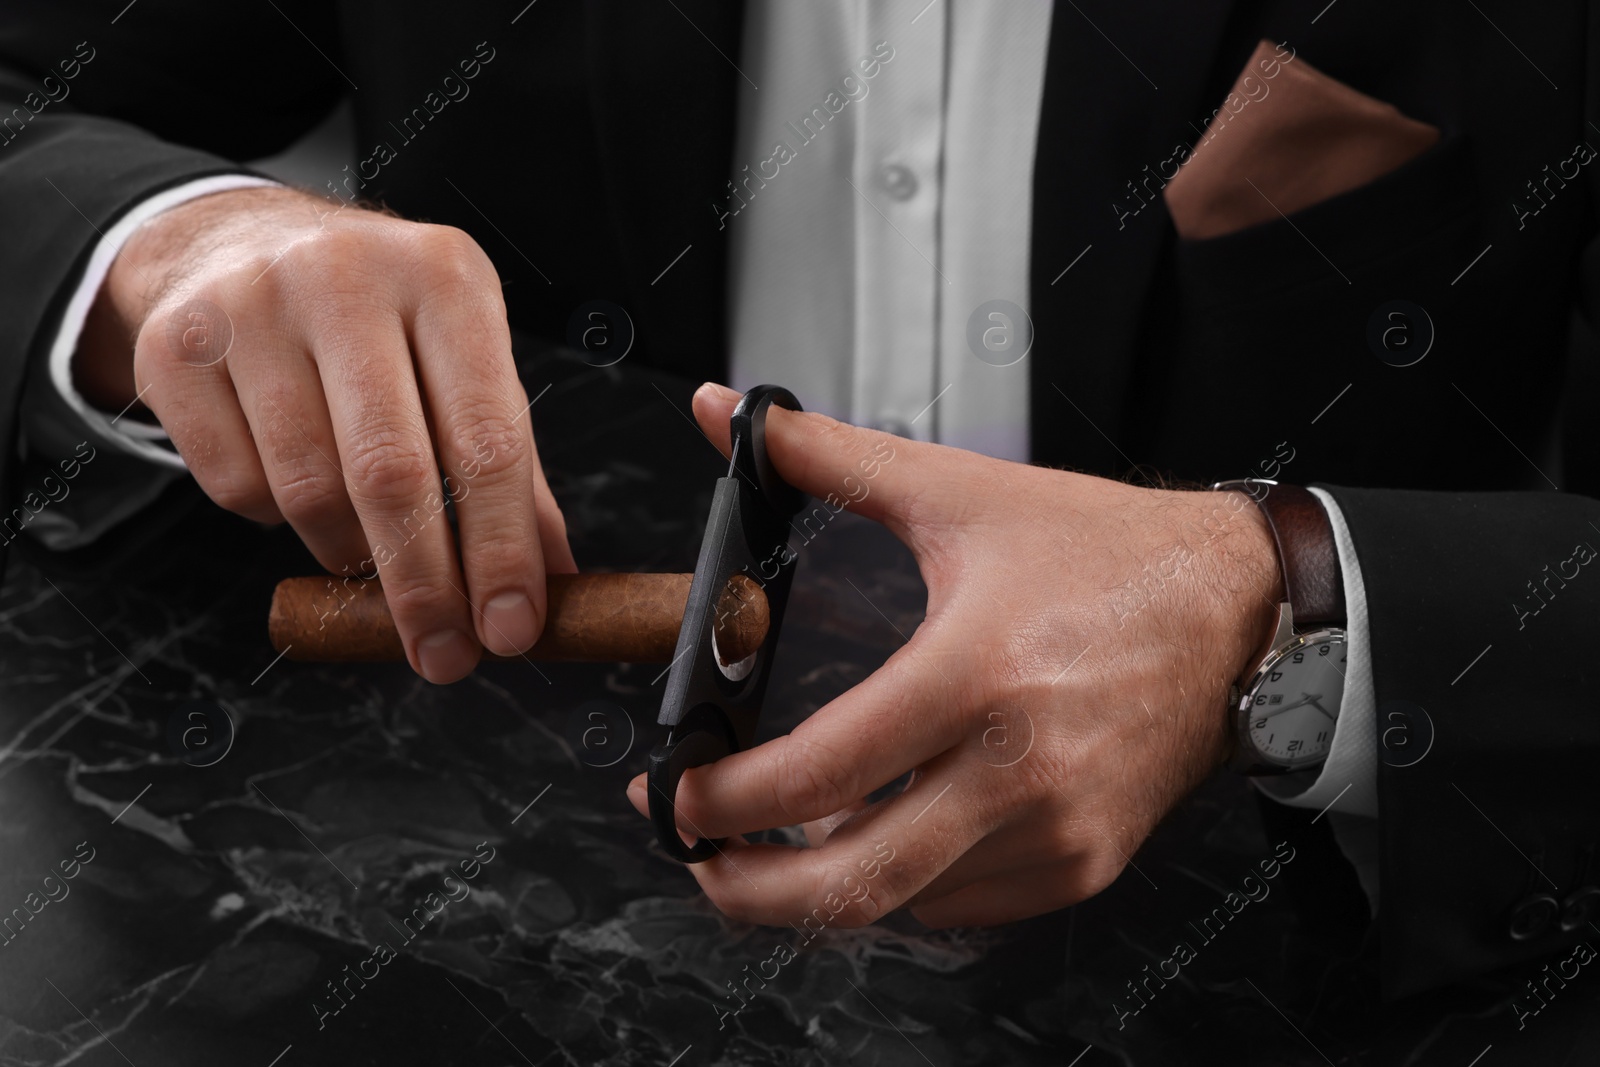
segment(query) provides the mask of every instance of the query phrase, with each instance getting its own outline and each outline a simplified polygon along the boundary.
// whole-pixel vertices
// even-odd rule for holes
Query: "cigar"
[[[669,663],[673,659],[693,574],[598,573],[549,575],[547,579],[547,613],[542,638],[525,654],[528,659],[603,662]],[[294,660],[325,662],[404,661],[405,652],[379,581],[325,576],[284,579],[276,587],[269,612],[268,630],[275,650]],[[725,666],[740,661],[756,651],[765,639],[770,623],[768,602],[760,586],[740,573],[729,580],[720,597],[713,631],[719,658]],[[486,658],[513,660],[523,656],[501,657],[485,652]]]

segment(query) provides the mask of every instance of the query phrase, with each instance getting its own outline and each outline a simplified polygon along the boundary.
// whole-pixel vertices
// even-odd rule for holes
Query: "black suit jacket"
[[[1035,460],[1116,476],[1136,467],[1198,482],[1249,474],[1293,451],[1278,477],[1332,488],[1352,530],[1368,593],[1381,746],[1397,709],[1424,708],[1436,733],[1426,759],[1380,770],[1385,988],[1393,995],[1554,952],[1591,927],[1512,939],[1508,923],[1519,902],[1600,883],[1588,855],[1600,837],[1600,727],[1590,649],[1600,643],[1600,574],[1570,573],[1576,543],[1600,544],[1592,431],[1593,326],[1600,303],[1595,217],[1600,165],[1551,184],[1547,174],[1583,140],[1599,147],[1600,16],[1578,0],[1547,3],[1345,0],[1330,6],[1233,0],[1081,0],[1054,12],[1033,178],[1031,420]],[[724,196],[732,162],[736,70],[741,13],[737,3],[514,0],[471,9],[360,0],[231,5],[145,0],[110,22],[120,5],[62,1],[0,16],[0,113],[21,121],[0,124],[0,432],[12,441],[21,380],[39,364],[76,275],[101,231],[151,192],[281,149],[348,94],[355,104],[362,160],[383,143],[392,153],[359,191],[405,214],[468,229],[495,258],[515,327],[559,340],[576,305],[600,297],[625,306],[639,329],[633,358],[706,379],[726,373]],[[1369,186],[1228,237],[1180,241],[1147,177],[1216,109],[1257,40],[1286,41],[1323,72],[1444,131],[1438,147]],[[1393,299],[1423,307],[1437,335],[1425,360],[1401,369],[1379,360],[1366,339],[1373,312]],[[404,123],[481,44],[493,52],[463,98]],[[43,78],[86,41],[95,54],[63,100],[41,106]]]

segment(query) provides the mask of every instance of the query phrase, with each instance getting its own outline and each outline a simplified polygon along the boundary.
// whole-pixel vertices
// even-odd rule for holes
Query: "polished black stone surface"
[[[1286,877],[1208,940],[1194,927],[1276,849],[1247,783],[1220,775],[1169,817],[1113,888],[1075,909],[1001,929],[930,932],[903,914],[865,930],[827,930],[809,942],[793,931],[731,923],[707,903],[686,871],[662,855],[623,792],[653,743],[662,667],[494,663],[452,687],[428,686],[403,666],[275,663],[263,626],[273,583],[315,567],[288,531],[261,532],[204,504],[172,503],[170,531],[105,574],[49,574],[14,558],[0,601],[0,915],[11,916],[0,949],[0,1065],[595,1064],[1267,1064],[1600,1063],[1600,982],[1586,970],[1519,1027],[1510,987],[1538,970],[1379,1006],[1374,945],[1359,927],[1292,907]],[[635,371],[529,358],[525,365],[542,452],[585,569],[691,570],[713,481],[727,466],[687,418],[690,384]],[[880,529],[846,514],[803,547],[763,732],[777,734],[868,674],[917,626],[924,592],[910,556]],[[798,954],[723,1028],[729,988],[786,941]],[[1127,984],[1164,965],[1181,939],[1194,953],[1135,1015]],[[1287,843],[1298,861],[1326,845],[1309,836]]]

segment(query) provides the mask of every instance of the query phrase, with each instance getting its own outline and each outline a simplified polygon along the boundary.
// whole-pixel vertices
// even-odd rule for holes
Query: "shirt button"
[[[918,184],[916,177],[908,167],[900,164],[891,164],[882,168],[880,175],[881,183],[890,196],[899,201],[909,200],[917,192]]]

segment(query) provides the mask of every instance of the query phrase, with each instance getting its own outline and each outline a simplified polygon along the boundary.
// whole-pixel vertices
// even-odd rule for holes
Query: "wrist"
[[[1233,517],[1226,527],[1220,555],[1229,634],[1232,638],[1225,663],[1230,685],[1245,675],[1268,649],[1278,625],[1281,606],[1287,598],[1281,559],[1271,525],[1252,497],[1245,491],[1231,490],[1214,494],[1224,512]]]
[[[1276,542],[1267,519],[1246,491],[1169,491],[1167,508],[1176,503],[1183,509],[1175,533],[1193,562],[1195,581],[1183,583],[1186,595],[1174,603],[1166,639],[1186,651],[1183,688],[1189,744],[1196,773],[1204,774],[1228,762],[1235,745],[1233,718],[1227,711],[1233,689],[1259,661],[1274,636],[1285,592]]]
[[[1258,658],[1251,658],[1248,679],[1240,673],[1235,712],[1236,768],[1247,774],[1284,774],[1320,766],[1328,757],[1342,699],[1347,652],[1346,615],[1338,550],[1328,512],[1315,493],[1303,487],[1260,479],[1214,485],[1217,491],[1242,491],[1257,505],[1251,511],[1265,527],[1277,557],[1277,579],[1262,598],[1281,602],[1277,628]],[[1258,548],[1251,556],[1258,561],[1266,559]]]

